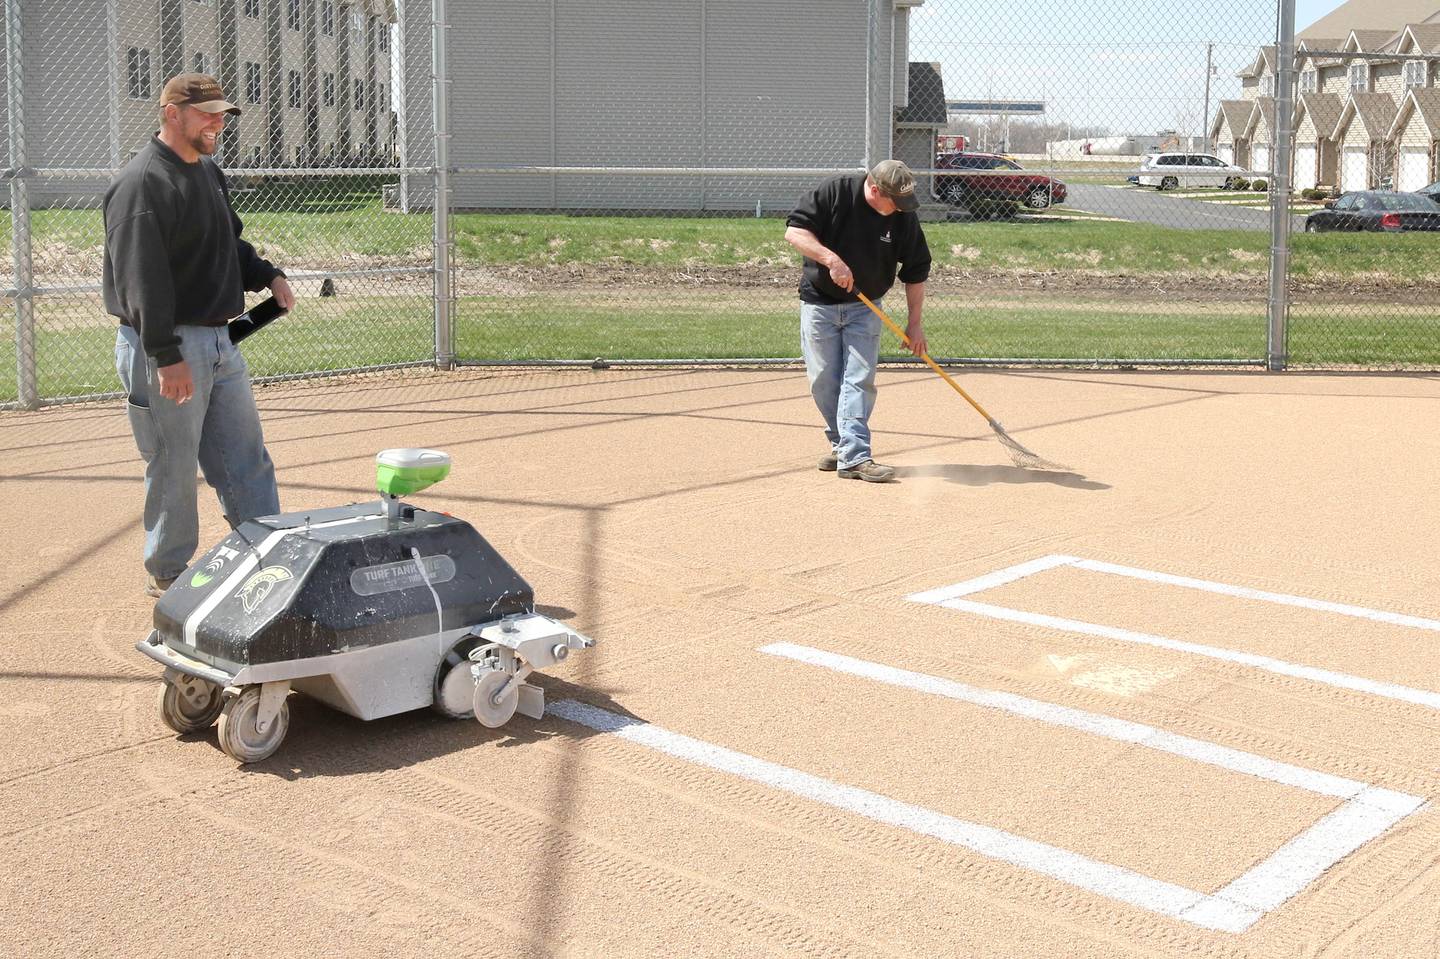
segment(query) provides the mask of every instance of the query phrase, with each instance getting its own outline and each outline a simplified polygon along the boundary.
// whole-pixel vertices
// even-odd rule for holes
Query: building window
[[[336,101],[336,89],[335,74],[327,72],[323,75],[322,82],[322,102],[325,107],[334,108]]]
[[[1369,83],[1369,67],[1363,63],[1351,64],[1349,71],[1349,88],[1352,93],[1367,92]]]
[[[364,17],[361,11],[356,7],[352,7],[351,12],[351,26],[352,38],[359,42],[363,42],[364,38]]]
[[[1300,72],[1299,83],[1300,92],[1305,93],[1313,93],[1318,91],[1318,70],[1311,69]]]
[[[353,90],[354,94],[353,101],[353,109],[358,111],[365,109],[364,82],[357,77],[354,81]]]
[[[245,97],[248,102],[257,103],[262,100],[262,76],[260,64],[253,62],[246,62],[244,66],[245,82]]]
[[[1275,77],[1272,75],[1265,75],[1260,78],[1259,87],[1261,96],[1270,97],[1274,95],[1275,85]]]
[[[288,73],[288,98],[289,106],[294,109],[300,108],[302,100],[302,91],[301,76],[299,72],[291,69]]]
[[[335,33],[335,4],[329,0],[324,0],[321,5],[321,31],[323,35],[333,37]]]
[[[381,52],[388,52],[390,48],[390,29],[389,24],[380,23],[377,30],[378,36],[378,45]]]
[[[152,82],[149,49],[130,48],[127,52],[127,90],[130,98],[149,100],[152,96]]]
[[[286,17],[288,29],[300,31],[300,0],[287,0]]]
[[[192,61],[192,68],[193,72],[204,74],[210,74],[209,62],[207,54],[203,51],[198,51],[194,53]]]
[[[1427,61],[1419,61],[1407,61],[1404,65],[1404,84],[1405,88],[1422,87],[1427,85]]]
[[[261,19],[261,0],[243,0],[243,15],[247,18],[257,20]]]

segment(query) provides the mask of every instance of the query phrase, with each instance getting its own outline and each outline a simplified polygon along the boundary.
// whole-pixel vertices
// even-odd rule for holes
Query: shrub
[[[1266,180],[1262,179],[1256,179],[1251,182],[1250,187],[1251,190],[1260,191],[1268,190],[1268,184]]]
[[[1327,195],[1327,191],[1312,187],[1301,190],[1302,198],[1313,201],[1318,201],[1324,199]]]
[[[1250,190],[1251,183],[1247,179],[1241,178],[1235,178],[1233,185],[1233,189],[1240,191]]]

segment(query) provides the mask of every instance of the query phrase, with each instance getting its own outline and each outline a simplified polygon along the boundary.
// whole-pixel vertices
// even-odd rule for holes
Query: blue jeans
[[[175,578],[189,565],[198,545],[197,462],[207,481],[217,492],[223,513],[232,526],[251,518],[280,512],[273,465],[265,447],[246,362],[223,327],[178,326],[182,357],[188,364],[195,388],[191,399],[182,405],[159,395],[156,361],[146,356],[135,330],[122,324],[116,339],[116,368],[127,396],[127,413],[138,450],[145,463],[144,566],[157,579]]]
[[[855,467],[872,458],[868,422],[876,399],[875,372],[878,359],[881,327],[880,320],[861,302],[834,305],[801,304],[801,345],[813,398],[825,422],[825,434],[842,469]]]

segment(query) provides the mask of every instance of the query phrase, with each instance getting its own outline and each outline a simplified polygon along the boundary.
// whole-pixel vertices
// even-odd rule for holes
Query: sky
[[[910,60],[941,62],[947,98],[1045,100],[1049,120],[1081,127],[1105,127],[1117,134],[1153,134],[1163,130],[1199,135],[1220,99],[1239,97],[1240,81],[1236,74],[1254,61],[1259,47],[1276,42],[1277,7],[1273,0],[1020,0],[980,5],[970,0],[929,0],[911,12]],[[1296,0],[1297,32],[1341,5],[1339,0]],[[1212,65],[1207,113],[1206,84],[1207,51]]]

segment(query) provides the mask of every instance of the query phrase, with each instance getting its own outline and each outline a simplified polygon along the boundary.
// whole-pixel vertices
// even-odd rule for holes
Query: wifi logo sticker
[[[239,552],[220,545],[212,557],[199,569],[195,571],[190,580],[190,586],[195,589],[209,584],[221,570],[227,562],[239,556]]]

